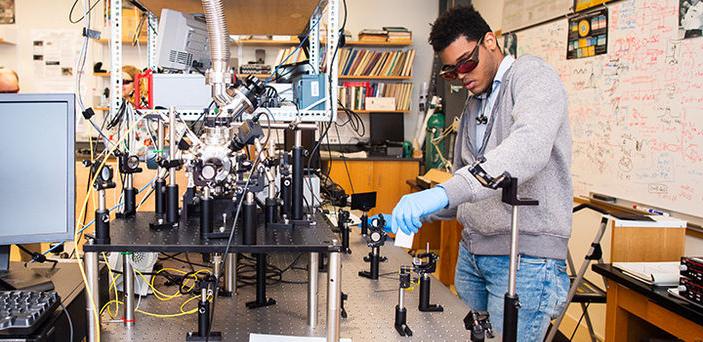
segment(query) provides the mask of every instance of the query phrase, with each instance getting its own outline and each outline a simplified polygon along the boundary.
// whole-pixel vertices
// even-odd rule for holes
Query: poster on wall
[[[15,24],[15,0],[0,0],[0,24]]]
[[[517,58],[517,35],[513,32],[509,33],[507,33],[503,35],[503,43],[504,53],[508,54],[514,57],[515,58]]]
[[[702,36],[703,24],[703,0],[679,0],[678,27],[679,25],[679,38],[687,39],[690,38],[694,38]]]
[[[604,8],[575,16],[569,19],[568,25],[567,59],[574,59],[590,57],[607,53],[608,25],[608,8]]]
[[[574,0],[574,11],[577,12],[583,11],[589,9],[596,7],[612,0]]]
[[[31,57],[32,68],[34,73],[33,77],[35,81],[35,91],[66,91],[71,92],[75,90],[74,79],[74,69],[77,57],[79,56],[81,44],[80,45],[81,37],[73,30],[50,30],[36,29],[31,31],[32,50]]]

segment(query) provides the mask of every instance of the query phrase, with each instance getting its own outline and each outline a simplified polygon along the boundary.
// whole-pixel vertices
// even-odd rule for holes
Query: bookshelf
[[[412,40],[406,41],[388,41],[384,42],[362,41],[348,41],[345,43],[345,47],[357,47],[355,46],[362,47],[408,47],[412,45]]]
[[[350,109],[359,114],[380,113],[406,113],[410,111],[412,91],[412,67],[416,53],[412,47],[412,40],[380,41],[357,41],[348,41],[339,57],[340,100]],[[395,98],[395,110],[366,110],[366,104],[369,97],[386,97]]]
[[[362,75],[339,75],[339,80],[385,80],[394,81],[411,80],[413,76],[384,76]]]

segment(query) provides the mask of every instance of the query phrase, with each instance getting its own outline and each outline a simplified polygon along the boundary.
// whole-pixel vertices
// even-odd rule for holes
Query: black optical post
[[[134,174],[142,172],[142,170],[139,166],[140,162],[139,157],[135,155],[129,155],[125,153],[118,154],[118,167],[121,174],[124,175],[125,182],[124,183],[124,209],[121,215],[117,214],[119,218],[130,218],[135,216],[136,212],[136,200],[137,190],[134,188],[133,183]]]
[[[99,170],[94,169],[95,175],[95,179],[94,186],[98,193],[98,207],[95,212],[95,243],[100,244],[110,244],[110,215],[106,205],[106,195],[105,190],[117,187],[113,180],[113,169],[108,165],[103,165],[101,169]],[[100,166],[96,162],[93,166],[94,167]]]
[[[518,264],[519,242],[519,232],[517,224],[517,210],[519,206],[535,206],[539,204],[537,200],[525,198],[518,198],[518,182],[517,178],[511,176],[507,171],[495,178],[488,174],[480,165],[487,160],[482,157],[475,162],[469,169],[472,175],[484,186],[491,189],[502,188],[502,201],[512,206],[510,256],[508,289],[505,295],[504,304],[503,341],[513,342],[517,340],[519,298],[516,291],[516,276]]]
[[[274,299],[266,297],[266,273],[267,255],[262,253],[255,254],[256,262],[256,299],[246,303],[246,307],[250,309],[258,308],[277,304]],[[243,244],[250,245],[255,245],[257,242],[257,230],[258,225],[256,211],[256,205],[253,192],[247,192],[243,206]]]
[[[291,216],[292,220],[298,221],[303,219],[304,212],[303,211],[303,195],[304,197],[303,188],[304,183],[303,176],[303,163],[304,149],[302,145],[302,130],[295,126],[294,131],[294,146],[292,152],[292,187],[291,191],[292,201]]]
[[[367,244],[372,250],[369,256],[370,266],[370,271],[359,271],[357,275],[374,280],[379,279],[380,257],[380,247],[384,245],[387,236],[384,230],[385,220],[382,214],[377,217],[378,218],[373,219],[369,226],[369,234],[366,236]]]
[[[443,306],[436,304],[430,304],[430,286],[431,282],[430,275],[436,271],[436,267],[438,256],[434,253],[427,251],[426,253],[418,254],[413,260],[413,267],[418,276],[420,284],[420,289],[418,310],[422,312],[443,312]],[[429,243],[427,248],[429,251]]]
[[[340,233],[342,240],[342,251],[347,254],[351,254],[351,250],[349,246],[350,230],[349,226],[350,220],[350,214],[348,211],[340,209],[337,213],[337,223]]]

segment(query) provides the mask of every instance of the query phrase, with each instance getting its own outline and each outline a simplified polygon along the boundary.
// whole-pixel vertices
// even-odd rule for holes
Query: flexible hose
[[[222,0],[201,0],[207,24],[209,43],[212,64],[211,68],[208,72],[208,82],[212,88],[212,96],[214,101],[222,108],[232,101],[232,97],[226,92],[227,86],[230,82],[229,77],[229,65],[230,53],[228,41],[228,32],[225,21]]]

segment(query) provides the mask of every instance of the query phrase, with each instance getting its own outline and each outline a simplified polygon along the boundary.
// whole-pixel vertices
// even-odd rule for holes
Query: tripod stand
[[[525,198],[521,199],[517,197],[518,186],[518,182],[517,178],[511,176],[507,171],[495,178],[488,174],[480,165],[486,161],[484,157],[480,157],[469,169],[470,173],[485,187],[492,189],[502,188],[502,201],[512,206],[510,256],[508,288],[504,298],[503,341],[516,341],[517,337],[519,298],[516,291],[516,277],[518,262],[519,244],[519,231],[517,225],[517,215],[519,206],[537,206],[539,201]]]

